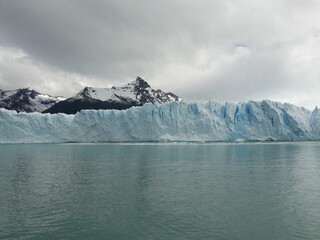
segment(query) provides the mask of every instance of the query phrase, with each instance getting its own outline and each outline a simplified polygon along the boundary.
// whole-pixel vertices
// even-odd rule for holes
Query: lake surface
[[[193,144],[189,143],[167,144],[0,144],[0,239],[167,239],[188,239],[269,240],[320,239],[320,143],[308,142],[302,143],[250,144]]]

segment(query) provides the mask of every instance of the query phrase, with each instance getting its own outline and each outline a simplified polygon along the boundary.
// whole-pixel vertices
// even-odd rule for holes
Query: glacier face
[[[74,115],[58,114],[22,113],[0,109],[0,143],[23,142],[27,143],[38,142],[106,142],[129,141],[259,141],[272,140],[285,141],[320,140],[320,111],[316,108],[313,112],[290,104],[285,104],[269,101],[252,101],[244,103],[230,103],[222,104],[210,101],[206,103],[196,103],[176,102],[161,104],[146,104],[140,107],[135,107],[125,110],[84,110]]]

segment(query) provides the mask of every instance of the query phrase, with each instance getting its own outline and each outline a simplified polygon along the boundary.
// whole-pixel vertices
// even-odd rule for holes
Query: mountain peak
[[[40,93],[28,87],[26,88],[22,88],[17,90],[16,95],[20,97],[24,96],[28,96],[32,98],[33,100],[37,95],[41,94]]]
[[[136,78],[135,84],[136,82],[136,85],[142,88],[150,88],[150,85],[146,82],[148,81],[146,81],[139,76]]]

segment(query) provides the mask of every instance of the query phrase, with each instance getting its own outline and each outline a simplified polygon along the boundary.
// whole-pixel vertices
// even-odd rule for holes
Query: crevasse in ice
[[[177,102],[161,104],[146,104],[141,107],[135,107],[125,110],[86,110],[73,115],[58,114],[22,113],[0,109],[0,142],[4,143],[17,142],[104,142],[131,141],[263,141],[270,140],[285,141],[320,140],[320,111],[316,108],[313,112],[290,104],[285,104],[264,100],[266,101],[251,101],[244,103],[228,103],[222,104],[210,101],[206,103],[195,103]]]

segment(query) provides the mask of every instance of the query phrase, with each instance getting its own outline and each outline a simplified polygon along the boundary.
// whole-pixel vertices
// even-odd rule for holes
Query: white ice
[[[141,107],[134,107],[123,111],[115,110],[85,110],[73,115],[59,114],[23,113],[0,109],[0,143],[35,142],[101,142],[140,141],[263,141],[268,140],[287,141],[320,140],[320,111],[316,108],[313,112],[293,105],[269,101],[223,104],[210,101],[206,103],[195,103],[177,102],[161,104],[146,104]]]

